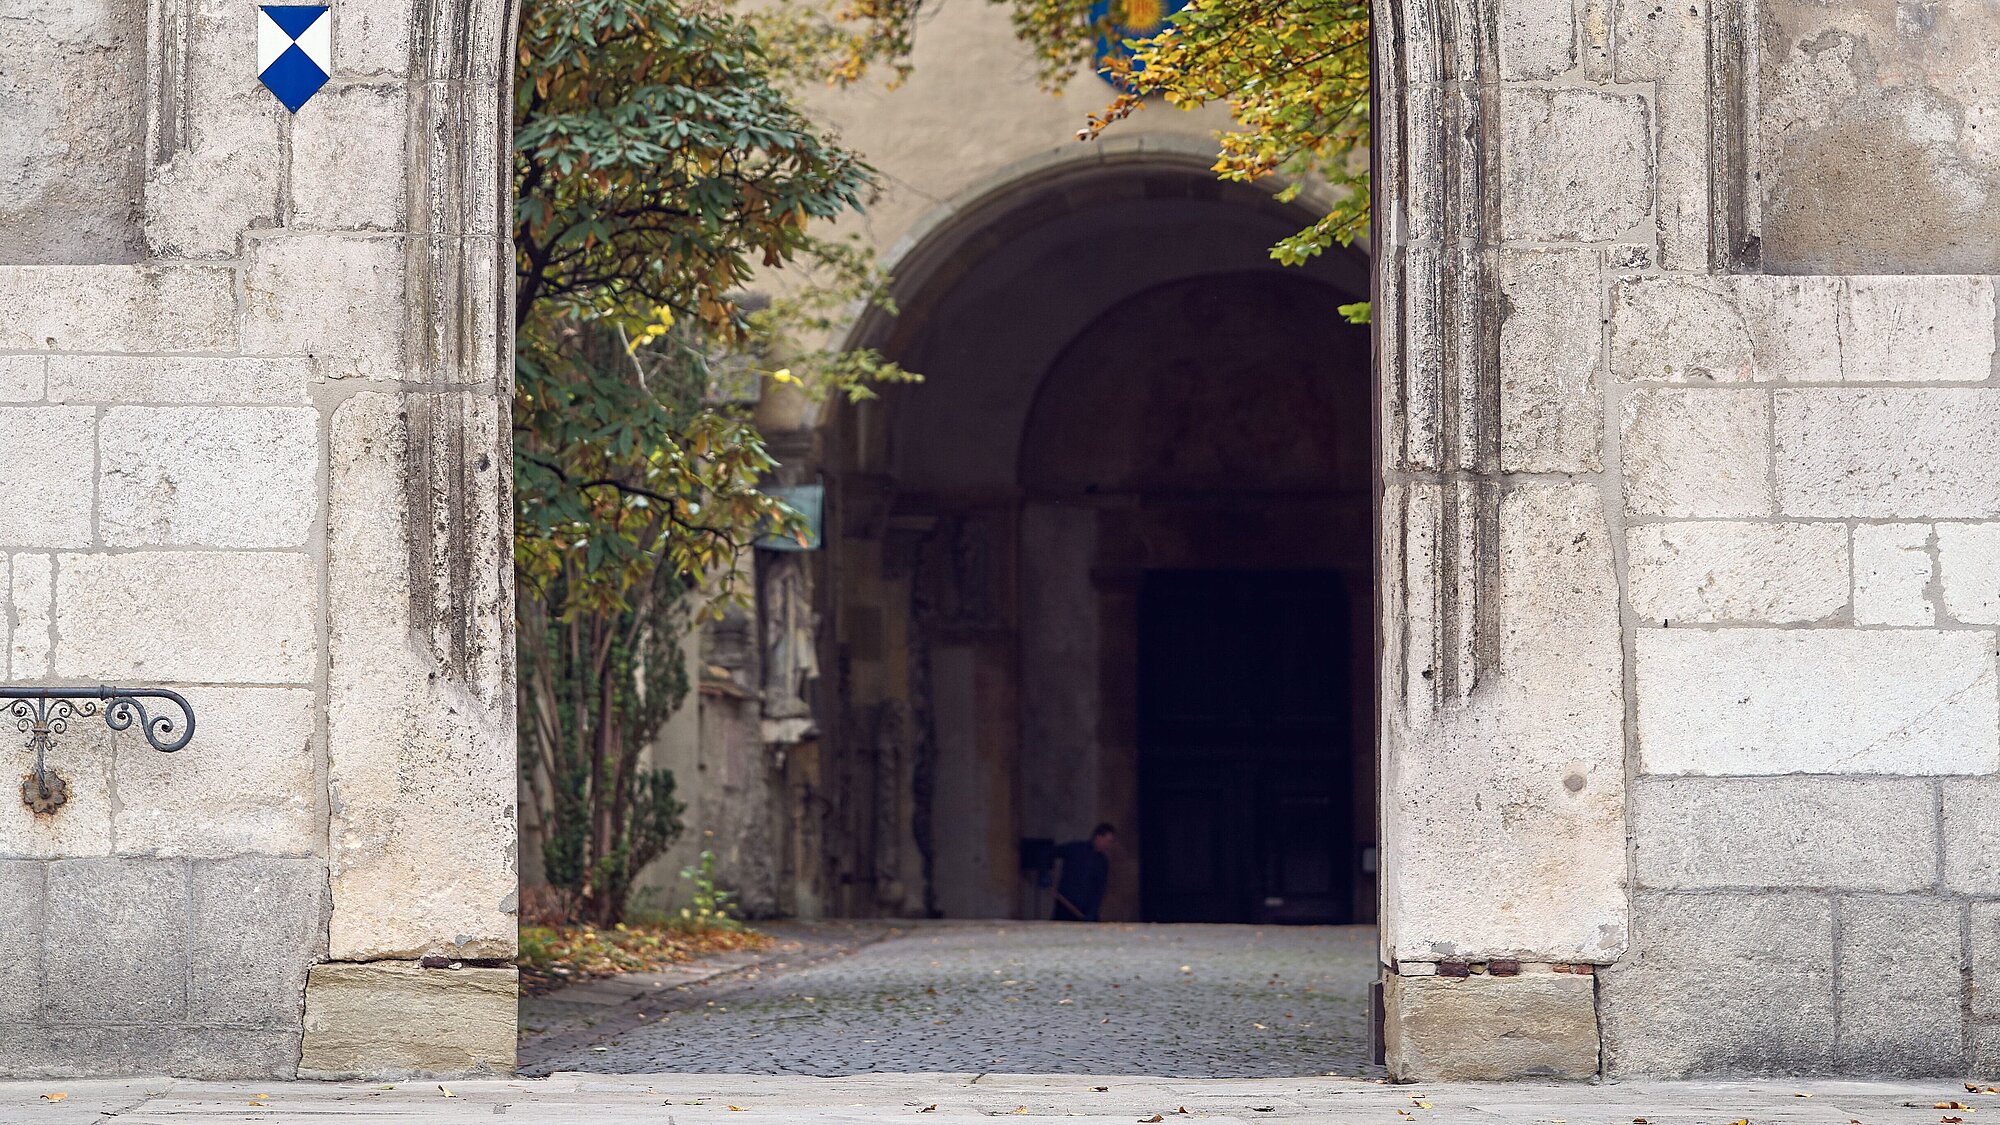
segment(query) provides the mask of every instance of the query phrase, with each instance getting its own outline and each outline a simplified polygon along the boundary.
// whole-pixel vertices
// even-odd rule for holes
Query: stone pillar
[[[513,1059],[515,832],[508,408],[511,326],[507,135],[512,13],[503,1],[347,0],[331,9],[332,78],[294,116],[257,82],[257,7],[201,0],[121,0],[86,6],[31,0],[7,21],[8,97],[66,120],[29,113],[0,126],[7,140],[42,146],[53,163],[0,186],[0,545],[5,683],[113,683],[181,690],[199,718],[193,744],[167,757],[131,733],[75,722],[50,757],[74,799],[52,815],[35,815],[0,784],[0,1074],[160,1073],[220,1077],[509,1072]]]
[[[1616,960],[1625,944],[1623,681],[1614,557],[1602,471],[1598,315],[1573,290],[1594,288],[1604,251],[1580,246],[1614,236],[1645,216],[1644,99],[1588,89],[1549,91],[1517,84],[1575,66],[1570,5],[1484,0],[1378,5],[1377,324],[1381,395],[1382,958],[1388,1063],[1398,1078],[1590,1077],[1599,1069],[1592,967]],[[1532,16],[1558,41],[1529,51],[1515,21]],[[1546,163],[1510,163],[1517,144],[1538,137]]]
[[[1591,1074],[1601,1031],[1602,1072],[1615,1077],[1827,1071],[1957,1077],[2000,1058],[2000,1011],[1983,1001],[2000,977],[2000,939],[1989,904],[2000,847],[1975,811],[2000,779],[1999,613],[2000,437],[1993,219],[2000,161],[1975,109],[2000,56],[1991,6],[1941,2],[1915,31],[1889,7],[1817,0],[1706,0],[1676,7],[1539,0],[1431,0],[1379,6],[1381,347],[1383,376],[1385,987],[1391,1069],[1405,1077]]]

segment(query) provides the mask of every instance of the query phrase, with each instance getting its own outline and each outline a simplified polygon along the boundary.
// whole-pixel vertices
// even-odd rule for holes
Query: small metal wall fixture
[[[195,717],[189,702],[176,692],[163,689],[129,689],[106,686],[92,687],[13,687],[0,685],[0,716],[12,716],[35,757],[34,767],[20,785],[23,803],[38,815],[52,815],[69,801],[68,780],[48,768],[47,755],[56,737],[65,734],[73,720],[101,715],[109,729],[117,732],[137,727],[155,750],[170,754],[187,746],[194,735]],[[164,705],[171,705],[181,713],[177,722]],[[162,714],[147,710],[149,699]]]

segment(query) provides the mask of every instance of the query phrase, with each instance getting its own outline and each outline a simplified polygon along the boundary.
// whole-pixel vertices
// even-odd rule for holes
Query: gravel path
[[[1372,928],[1003,923],[920,923],[833,961],[650,997],[645,1020],[634,1017],[596,1043],[525,1044],[522,1073],[709,1073],[837,1075],[876,1073],[1108,1074],[1239,1078],[1374,1074],[1367,1002],[1376,945]]]

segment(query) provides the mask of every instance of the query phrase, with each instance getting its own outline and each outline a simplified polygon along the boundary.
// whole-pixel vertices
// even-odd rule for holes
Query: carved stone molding
[[[1405,706],[1435,708],[1469,695],[1494,659],[1499,457],[1499,294],[1496,278],[1499,186],[1498,89],[1494,14],[1489,0],[1435,0],[1416,4],[1383,0],[1375,9],[1375,185],[1377,265],[1376,317],[1385,500],[1382,521],[1389,683]]]
[[[511,386],[512,322],[511,176],[512,63],[517,15],[512,0],[438,0],[417,5],[411,33],[409,136],[410,157],[407,324],[413,374],[424,382],[482,382],[490,378]]]

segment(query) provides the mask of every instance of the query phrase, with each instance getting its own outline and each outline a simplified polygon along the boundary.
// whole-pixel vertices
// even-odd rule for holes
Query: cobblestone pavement
[[[358,1083],[206,1083],[168,1080],[0,1082],[0,1125],[235,1125],[306,1122],[450,1125],[848,1125],[884,1121],[923,1125],[990,1125],[995,1118],[1081,1125],[1200,1122],[1206,1125],[1629,1125],[1637,1117],[1653,1125],[1853,1125],[1936,1125],[1941,1116],[1975,1119],[1968,1111],[1939,1112],[1935,1104],[1955,1100],[2000,1112],[2000,1097],[1967,1095],[1956,1082],[1855,1082],[1785,1079],[1752,1082],[1391,1086],[1368,1080],[1331,1078],[1234,1080],[1025,1075],[871,1075],[834,1079],[693,1074],[668,1076],[564,1075],[537,1081]]]
[[[841,957],[794,969],[700,986],[640,1001],[630,1020],[601,1023],[596,1038],[524,1043],[522,1073],[711,1073],[833,1075],[918,1072],[1112,1074],[1172,1077],[1280,1077],[1375,1074],[1367,1002],[1375,950],[1372,928],[1013,923],[921,923]]]

